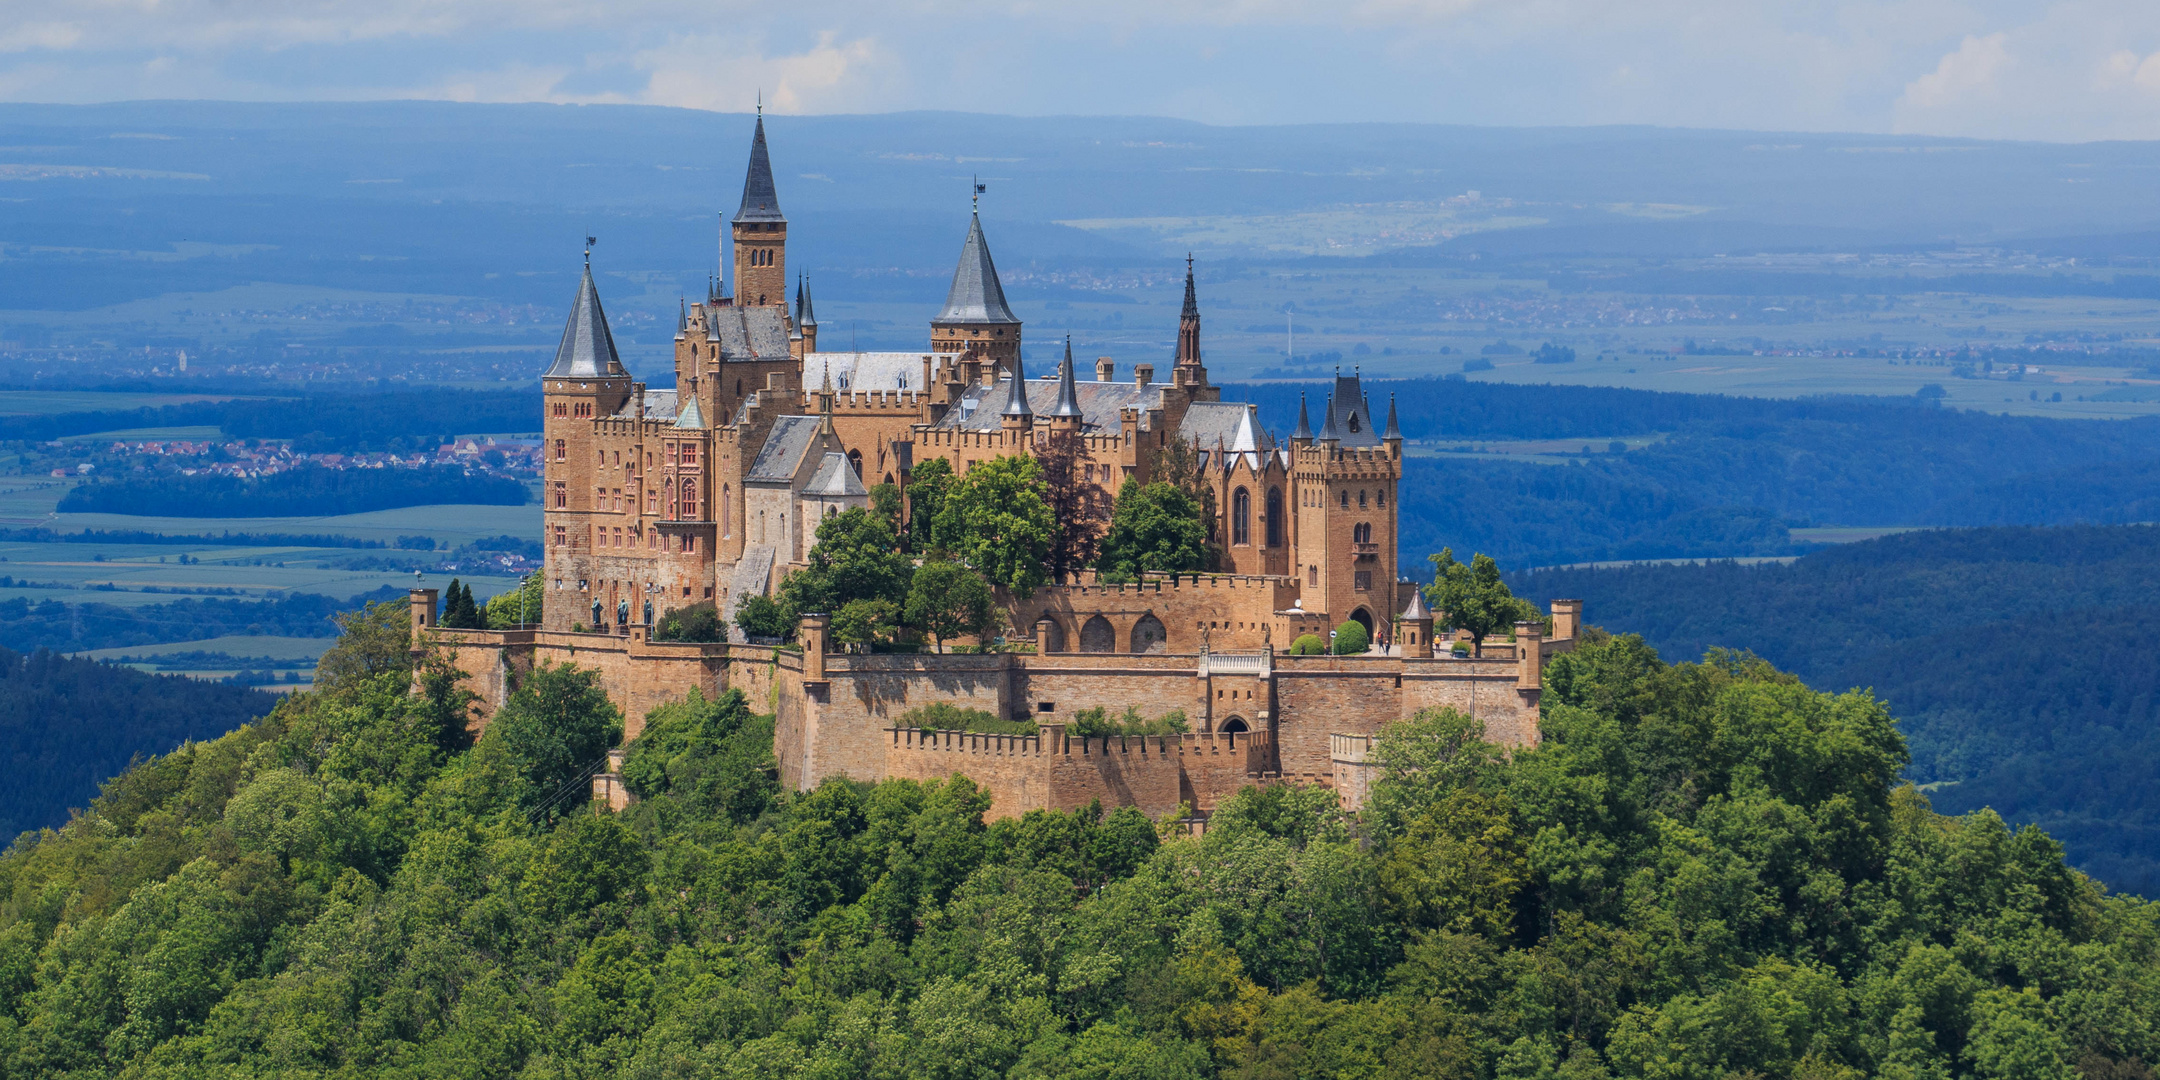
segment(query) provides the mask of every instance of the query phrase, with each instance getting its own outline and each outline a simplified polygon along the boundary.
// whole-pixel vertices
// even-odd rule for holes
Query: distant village
[[[294,451],[288,443],[269,440],[118,440],[105,445],[102,457],[113,458],[193,459],[177,468],[180,475],[219,475],[254,478],[305,467],[332,469],[378,469],[460,465],[527,479],[537,477],[541,468],[541,440],[474,436],[442,443],[432,451],[405,452],[307,453]],[[49,469],[51,477],[91,475],[99,470],[97,461],[76,461]],[[58,440],[40,445],[42,449],[63,453],[82,444]]]

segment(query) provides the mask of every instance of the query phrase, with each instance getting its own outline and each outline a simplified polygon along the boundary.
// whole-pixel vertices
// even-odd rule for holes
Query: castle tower
[[[931,349],[935,352],[963,353],[987,369],[1015,371],[1020,351],[1022,325],[1007,304],[980,221],[978,187],[976,208],[971,214],[971,223],[944,308],[932,321]]]
[[[741,306],[786,305],[785,268],[786,219],[779,208],[760,111],[757,119],[740,208],[731,221],[735,275],[735,303]]]
[[[1059,392],[1056,404],[1049,416],[1049,425],[1052,432],[1077,433],[1081,430],[1084,416],[1078,398],[1070,336],[1066,340],[1065,356],[1059,370]]]
[[[1397,490],[1401,474],[1400,430],[1376,430],[1358,378],[1338,376],[1318,433],[1311,433],[1301,404],[1300,426],[1292,438],[1292,463],[1296,510],[1295,573],[1299,580],[1304,609],[1325,612],[1330,622],[1358,621],[1383,640],[1393,611],[1396,574]]]
[[[807,355],[817,352],[817,326],[810,293],[805,279],[799,278],[795,304],[794,327],[790,336],[801,343],[798,355]]]
[[[1016,352],[1012,357],[1005,405],[1001,412],[1001,428],[1008,437],[1008,450],[1017,449],[1032,432],[1034,417],[1028,400],[1023,362]]]
[[[629,403],[633,390],[632,380],[620,360],[591,274],[588,248],[585,267],[556,357],[542,377],[545,469],[543,479],[544,559],[551,603],[557,596],[555,581],[586,577],[580,571],[590,553],[591,523],[600,510],[594,493],[601,481],[593,447],[597,419],[616,415]],[[566,629],[578,616],[567,609],[544,612],[548,626]]]
[[[1197,388],[1207,386],[1207,373],[1202,363],[1200,343],[1200,316],[1197,302],[1192,258],[1189,254],[1183,305],[1181,313],[1173,371],[1173,385]]]

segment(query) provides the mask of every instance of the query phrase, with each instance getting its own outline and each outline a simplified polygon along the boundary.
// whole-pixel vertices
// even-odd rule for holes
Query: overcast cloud
[[[2160,1],[1887,0],[1845,3],[1822,0],[1211,0],[892,0],[880,3],[743,3],[738,0],[468,0],[9,0],[0,11],[0,100],[78,102],[170,97],[273,100],[417,97],[483,101],[630,102],[740,111],[760,92],[777,112],[872,112],[921,108],[1020,113],[1169,115],[1225,124],[1367,119],[1517,125],[1635,123],[1704,127],[1877,131],[2059,140],[2160,138]]]

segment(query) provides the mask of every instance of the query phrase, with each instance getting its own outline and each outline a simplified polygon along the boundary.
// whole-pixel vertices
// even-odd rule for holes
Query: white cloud
[[[1915,109],[1934,109],[1964,105],[1982,98],[1993,98],[2000,93],[2002,75],[2015,64],[2006,46],[2008,34],[1999,32],[1983,37],[1967,36],[1957,51],[1943,56],[1935,71],[1914,80],[1907,87],[1901,103]]]
[[[762,94],[767,107],[779,113],[798,113],[843,109],[860,100],[862,84],[870,80],[882,57],[873,39],[863,38],[838,43],[836,33],[826,30],[811,49],[794,55],[769,56],[741,52],[741,43],[722,35],[685,36],[635,54],[634,66],[651,74],[641,99],[644,103],[714,110],[740,111],[742,104]]]

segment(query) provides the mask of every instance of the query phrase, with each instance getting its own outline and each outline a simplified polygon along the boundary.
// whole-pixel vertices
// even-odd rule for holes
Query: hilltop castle
[[[548,659],[596,666],[636,732],[645,711],[692,688],[738,687],[769,700],[779,719],[776,751],[785,782],[805,788],[832,774],[866,779],[967,773],[991,789],[997,814],[1102,801],[1162,815],[1185,803],[1202,813],[1241,784],[1295,780],[1329,784],[1357,800],[1372,732],[1431,704],[1474,711],[1497,741],[1534,744],[1542,658],[1572,645],[1580,605],[1556,602],[1550,640],[1532,623],[1479,660],[1434,651],[1432,614],[1397,570],[1397,494],[1404,450],[1392,400],[1379,423],[1357,377],[1337,377],[1315,428],[1304,404],[1287,444],[1275,441],[1250,404],[1222,402],[1203,362],[1200,306],[1189,259],[1175,349],[1165,381],[1145,362],[1121,379],[1109,357],[1080,379],[1068,343],[1053,375],[1027,378],[1022,323],[1007,303],[977,207],[972,214],[949,291],[922,352],[823,351],[807,282],[787,297],[787,231],[760,116],[739,207],[722,232],[735,272],[681,311],[674,341],[675,389],[649,389],[622,366],[588,261],[558,351],[543,377],[545,601],[537,629],[451,632],[433,627],[433,591],[414,592],[415,643],[452,646],[491,710],[530,664]],[[920,462],[944,458],[956,474],[1001,455],[1038,454],[1055,439],[1105,506],[1125,479],[1150,480],[1158,455],[1178,439],[1195,451],[1212,494],[1222,571],[1105,584],[1086,571],[1002,604],[1019,652],[961,656],[828,654],[824,615],[805,615],[796,651],[773,646],[659,644],[650,632],[670,610],[710,600],[730,616],[746,596],[767,594],[807,558],[821,518],[868,502],[871,485],[906,486]],[[895,726],[902,711],[941,700],[1037,722],[1041,736],[925,735]],[[1079,708],[1130,705],[1149,715],[1185,709],[1193,735],[1108,740],[1068,737],[1066,720]],[[1366,656],[1286,656],[1291,640],[1360,622],[1378,644]]]

